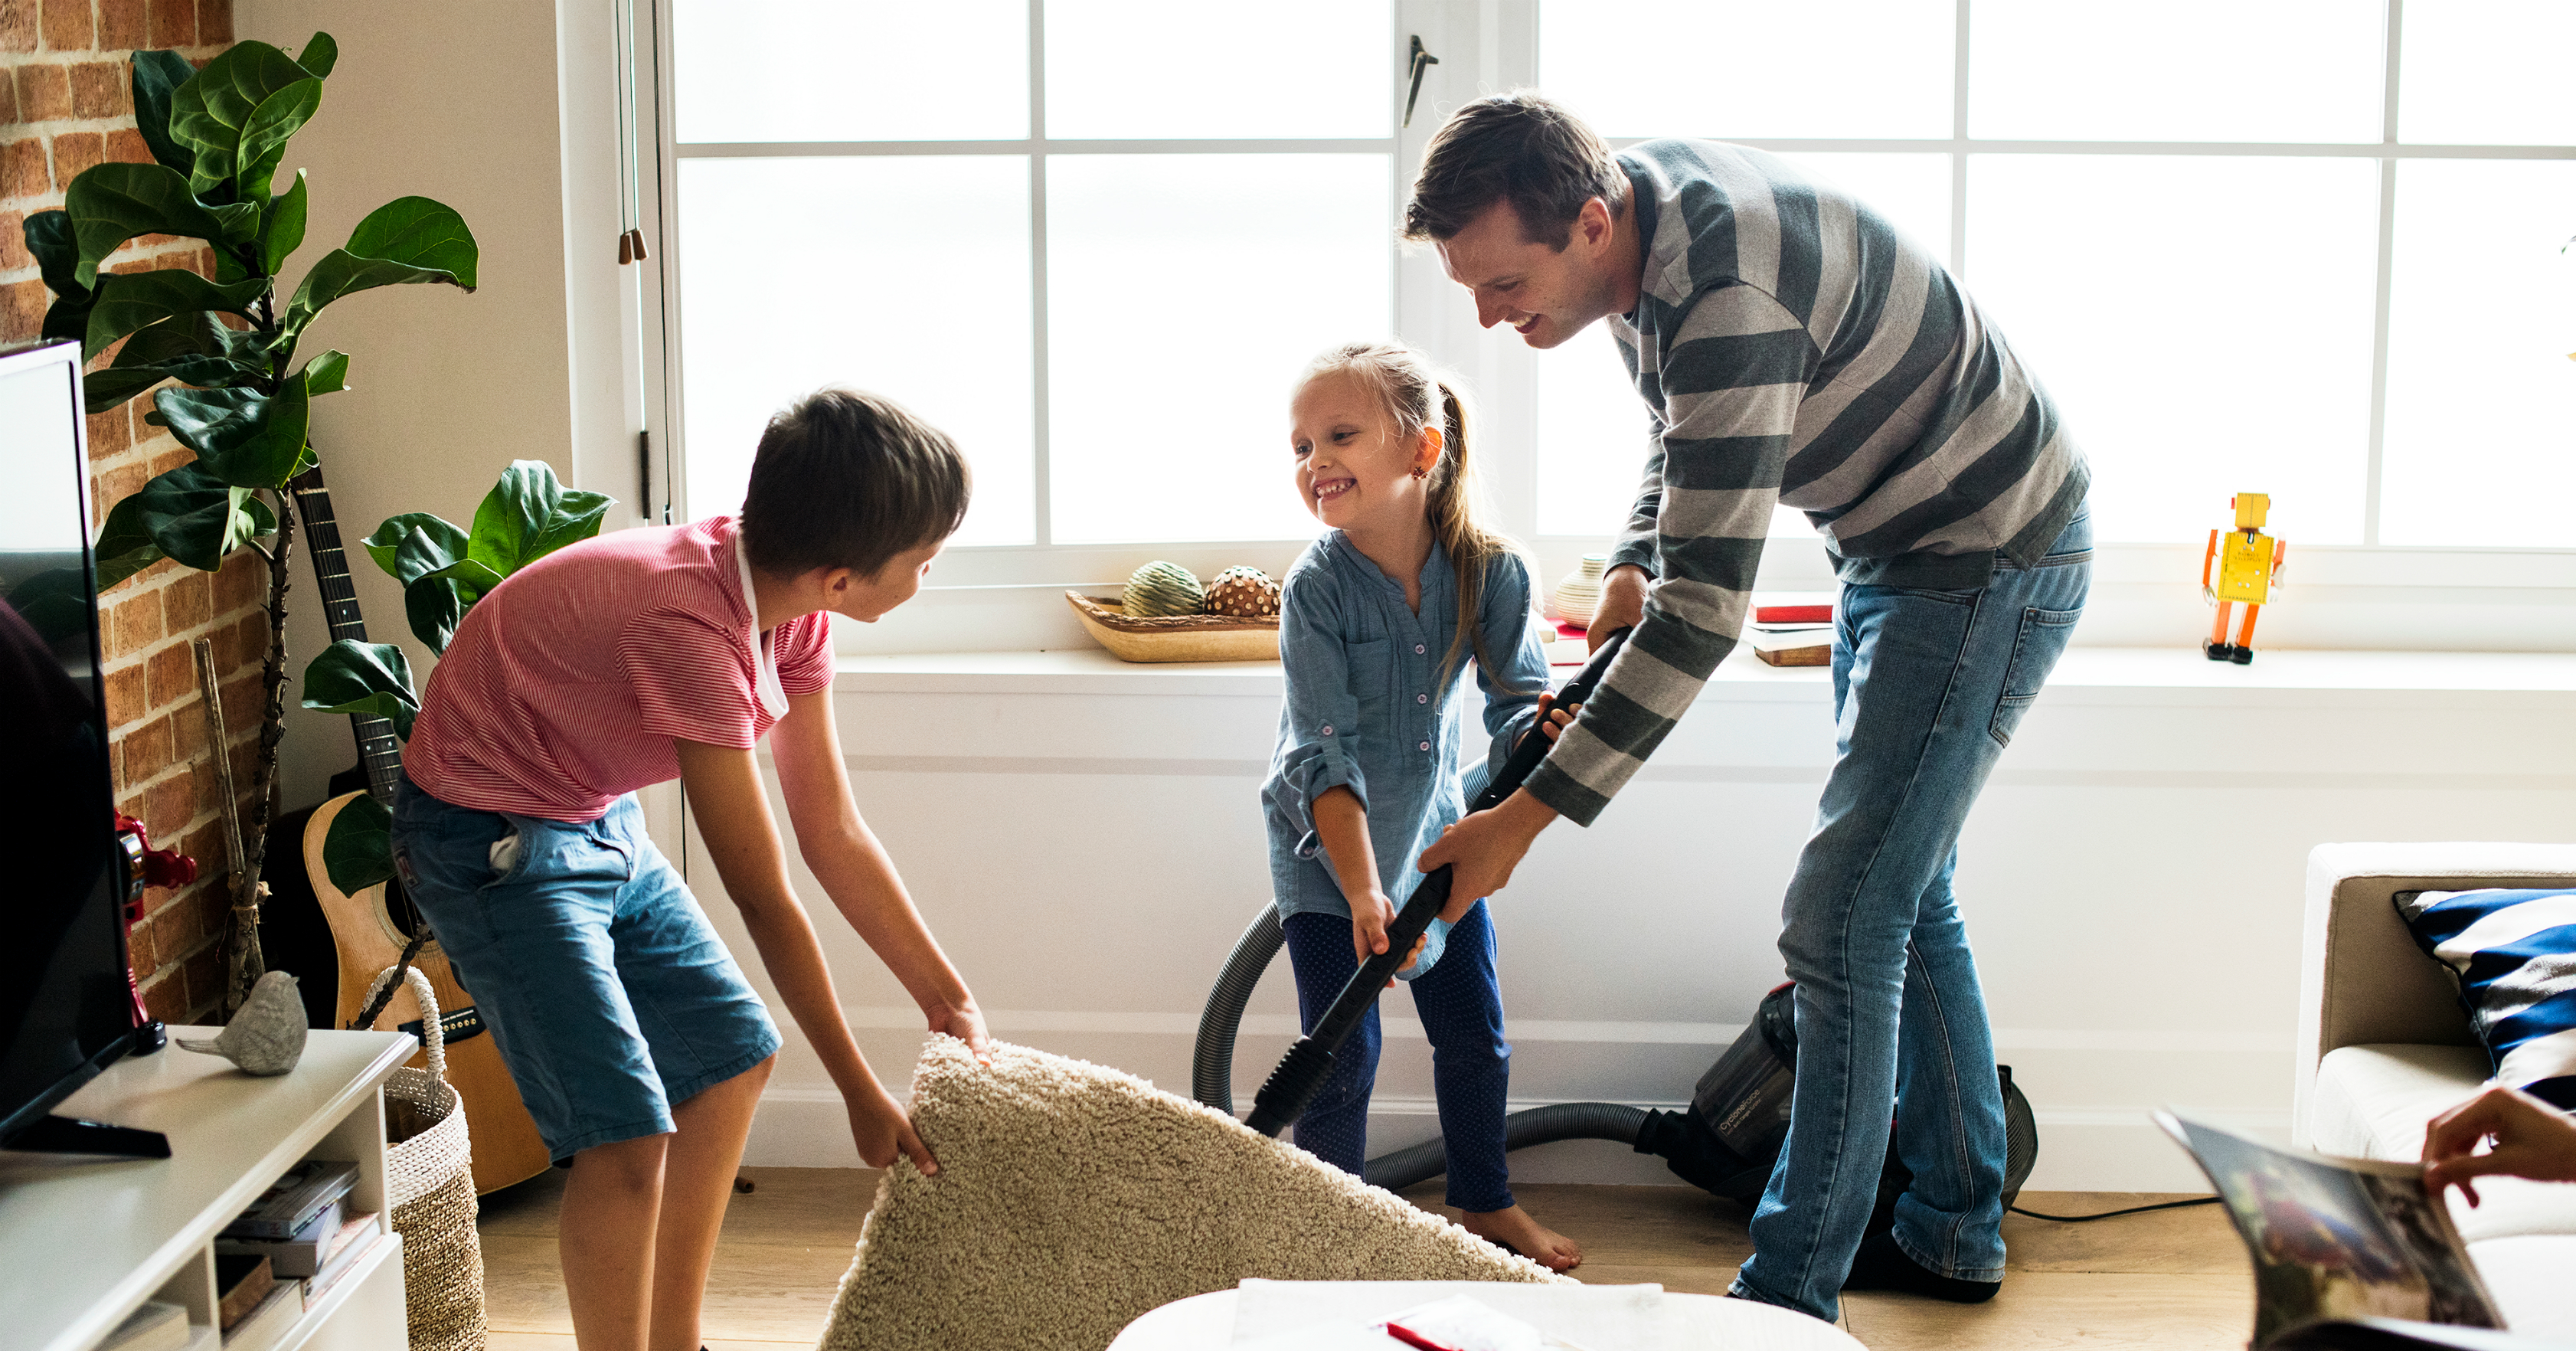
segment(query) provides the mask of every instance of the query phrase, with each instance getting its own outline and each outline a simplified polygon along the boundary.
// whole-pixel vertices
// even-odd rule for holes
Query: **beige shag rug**
[[[914,1077],[913,1117],[942,1170],[930,1179],[902,1161],[886,1173],[818,1351],[946,1351],[1023,1348],[1099,1351],[1131,1320],[1161,1304],[1257,1278],[1293,1280],[1476,1280],[1538,1282],[1564,1279],[1229,1117],[1116,1070],[996,1042],[990,1069],[977,1065],[961,1042],[939,1035],[925,1048]]]

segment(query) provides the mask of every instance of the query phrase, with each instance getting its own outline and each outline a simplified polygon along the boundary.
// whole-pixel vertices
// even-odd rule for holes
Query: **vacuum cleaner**
[[[1609,1103],[1555,1104],[1511,1113],[1506,1119],[1506,1150],[1575,1138],[1612,1141],[1664,1159],[1673,1174],[1718,1196],[1749,1204],[1763,1191],[1788,1131],[1796,1058],[1794,983],[1784,983],[1765,995],[1747,1028],[1698,1081],[1686,1109],[1662,1112]],[[1310,1033],[1296,1040],[1260,1090],[1245,1124],[1273,1138],[1302,1115],[1331,1073],[1334,1056],[1450,896],[1452,870],[1445,866],[1424,877],[1388,929],[1388,949],[1363,962]],[[1240,936],[1205,1004],[1193,1051],[1193,1097],[1205,1106],[1233,1115],[1231,1069],[1238,1031],[1249,996],[1285,941],[1276,909],[1266,902]],[[2033,1112],[2007,1066],[1997,1066],[2008,1131],[2004,1205],[2010,1208],[2037,1160],[2037,1134]],[[1437,1138],[1366,1161],[1365,1181],[1398,1191],[1446,1171],[1444,1143]],[[1552,743],[1532,727],[1468,811],[1486,810],[1510,796],[1543,759]],[[1628,636],[1621,628],[1558,693],[1557,708],[1585,703]],[[1911,1178],[1891,1144],[1880,1182],[1874,1225],[1884,1225]]]

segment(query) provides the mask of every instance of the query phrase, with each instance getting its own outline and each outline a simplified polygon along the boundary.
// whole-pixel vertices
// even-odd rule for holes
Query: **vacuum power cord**
[[[2214,1196],[2203,1197],[2141,1206],[2093,1214],[2072,1216],[2048,1215],[2014,1206],[2008,1208],[2010,1213],[2053,1222],[2080,1223],[2164,1210],[2216,1204],[2221,1198]]]

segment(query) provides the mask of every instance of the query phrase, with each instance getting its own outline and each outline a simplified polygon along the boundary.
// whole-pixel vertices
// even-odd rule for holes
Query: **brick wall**
[[[175,1022],[205,1021],[219,1005],[222,979],[214,945],[224,913],[225,850],[216,824],[219,793],[191,647],[199,636],[213,640],[238,791],[248,800],[257,723],[259,662],[269,638],[262,609],[267,575],[259,557],[244,551],[213,575],[164,561],[103,595],[106,692],[119,805],[146,824],[157,845],[178,848],[201,861],[201,881],[179,891],[153,890],[134,936],[133,961],[146,1003],[156,1017]],[[127,54],[134,49],[175,48],[202,65],[232,41],[231,0],[0,0],[0,343],[36,338],[50,298],[22,241],[25,215],[61,205],[64,186],[92,163],[151,159],[132,121]],[[88,420],[95,515],[191,455],[161,430],[144,424],[149,397]],[[132,242],[109,261],[110,272],[186,265],[211,275],[212,258],[197,242],[152,237]]]

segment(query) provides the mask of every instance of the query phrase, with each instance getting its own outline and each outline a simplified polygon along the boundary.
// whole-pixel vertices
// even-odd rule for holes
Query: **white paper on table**
[[[1386,1320],[1460,1294],[1502,1315],[1527,1323],[1558,1342],[1593,1351],[1662,1351],[1683,1346],[1680,1307],[1665,1300],[1661,1285],[1542,1285],[1490,1282],[1294,1282],[1247,1279],[1239,1285],[1231,1346],[1237,1351],[1339,1351],[1344,1348],[1392,1351],[1402,1345],[1375,1329]]]

